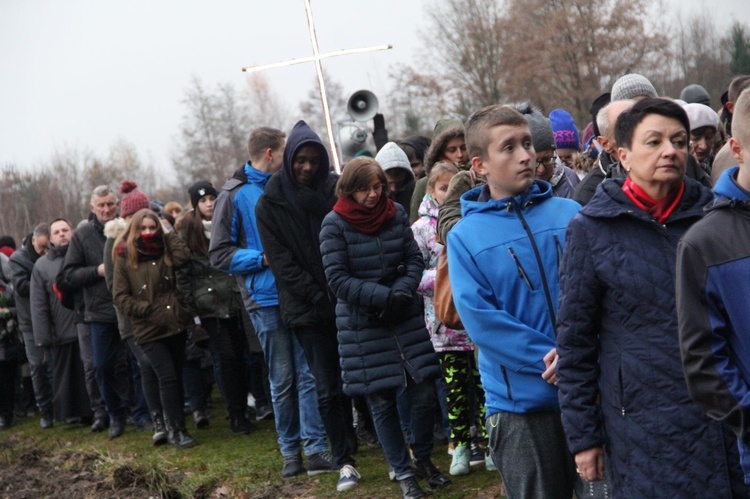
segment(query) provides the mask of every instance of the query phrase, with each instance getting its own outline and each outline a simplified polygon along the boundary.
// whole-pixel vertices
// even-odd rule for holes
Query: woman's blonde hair
[[[433,165],[428,178],[428,188],[433,190],[439,178],[445,175],[449,175],[453,176],[459,172],[458,168],[453,162],[439,161]]]

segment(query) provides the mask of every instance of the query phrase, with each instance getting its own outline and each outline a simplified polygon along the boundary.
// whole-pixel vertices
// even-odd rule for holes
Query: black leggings
[[[186,332],[181,333],[142,344],[141,348],[156,374],[159,386],[159,393],[162,407],[167,423],[176,428],[184,427],[182,371],[185,359]]]

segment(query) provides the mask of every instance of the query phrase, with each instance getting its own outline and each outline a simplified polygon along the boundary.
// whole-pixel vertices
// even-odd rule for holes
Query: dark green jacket
[[[130,267],[125,257],[119,255],[115,258],[113,282],[113,296],[115,306],[130,317],[136,343],[140,345],[180,333],[193,323],[193,313],[180,297],[176,286],[175,271],[190,262],[190,252],[182,240],[174,233],[168,233],[164,235],[166,251],[171,255],[171,265],[167,264],[163,256],[155,260],[140,262],[137,269]]]

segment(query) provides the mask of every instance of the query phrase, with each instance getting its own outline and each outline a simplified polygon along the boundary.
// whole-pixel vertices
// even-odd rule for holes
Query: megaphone
[[[347,103],[347,111],[353,120],[362,122],[370,120],[377,114],[379,103],[375,94],[367,90],[360,90],[352,94]]]
[[[341,151],[344,157],[352,157],[358,152],[366,147],[366,143],[368,138],[368,134],[367,130],[360,128],[354,123],[342,124],[339,129],[339,139]]]

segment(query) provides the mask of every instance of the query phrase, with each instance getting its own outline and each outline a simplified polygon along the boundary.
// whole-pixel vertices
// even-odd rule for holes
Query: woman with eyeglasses
[[[336,315],[344,392],[350,396],[362,395],[367,398],[381,445],[405,497],[422,497],[424,493],[417,482],[414,469],[426,478],[431,488],[441,488],[451,483],[431,462],[436,397],[433,382],[441,374],[435,353],[425,326],[422,304],[416,293],[424,268],[424,260],[415,240],[404,208],[390,200],[385,193],[387,179],[380,165],[373,158],[359,157],[348,163],[336,186],[338,201],[324,220],[320,237],[323,262],[328,283],[337,298]],[[397,392],[405,388],[411,400],[411,448],[414,458],[413,468],[401,428],[396,402]]]

